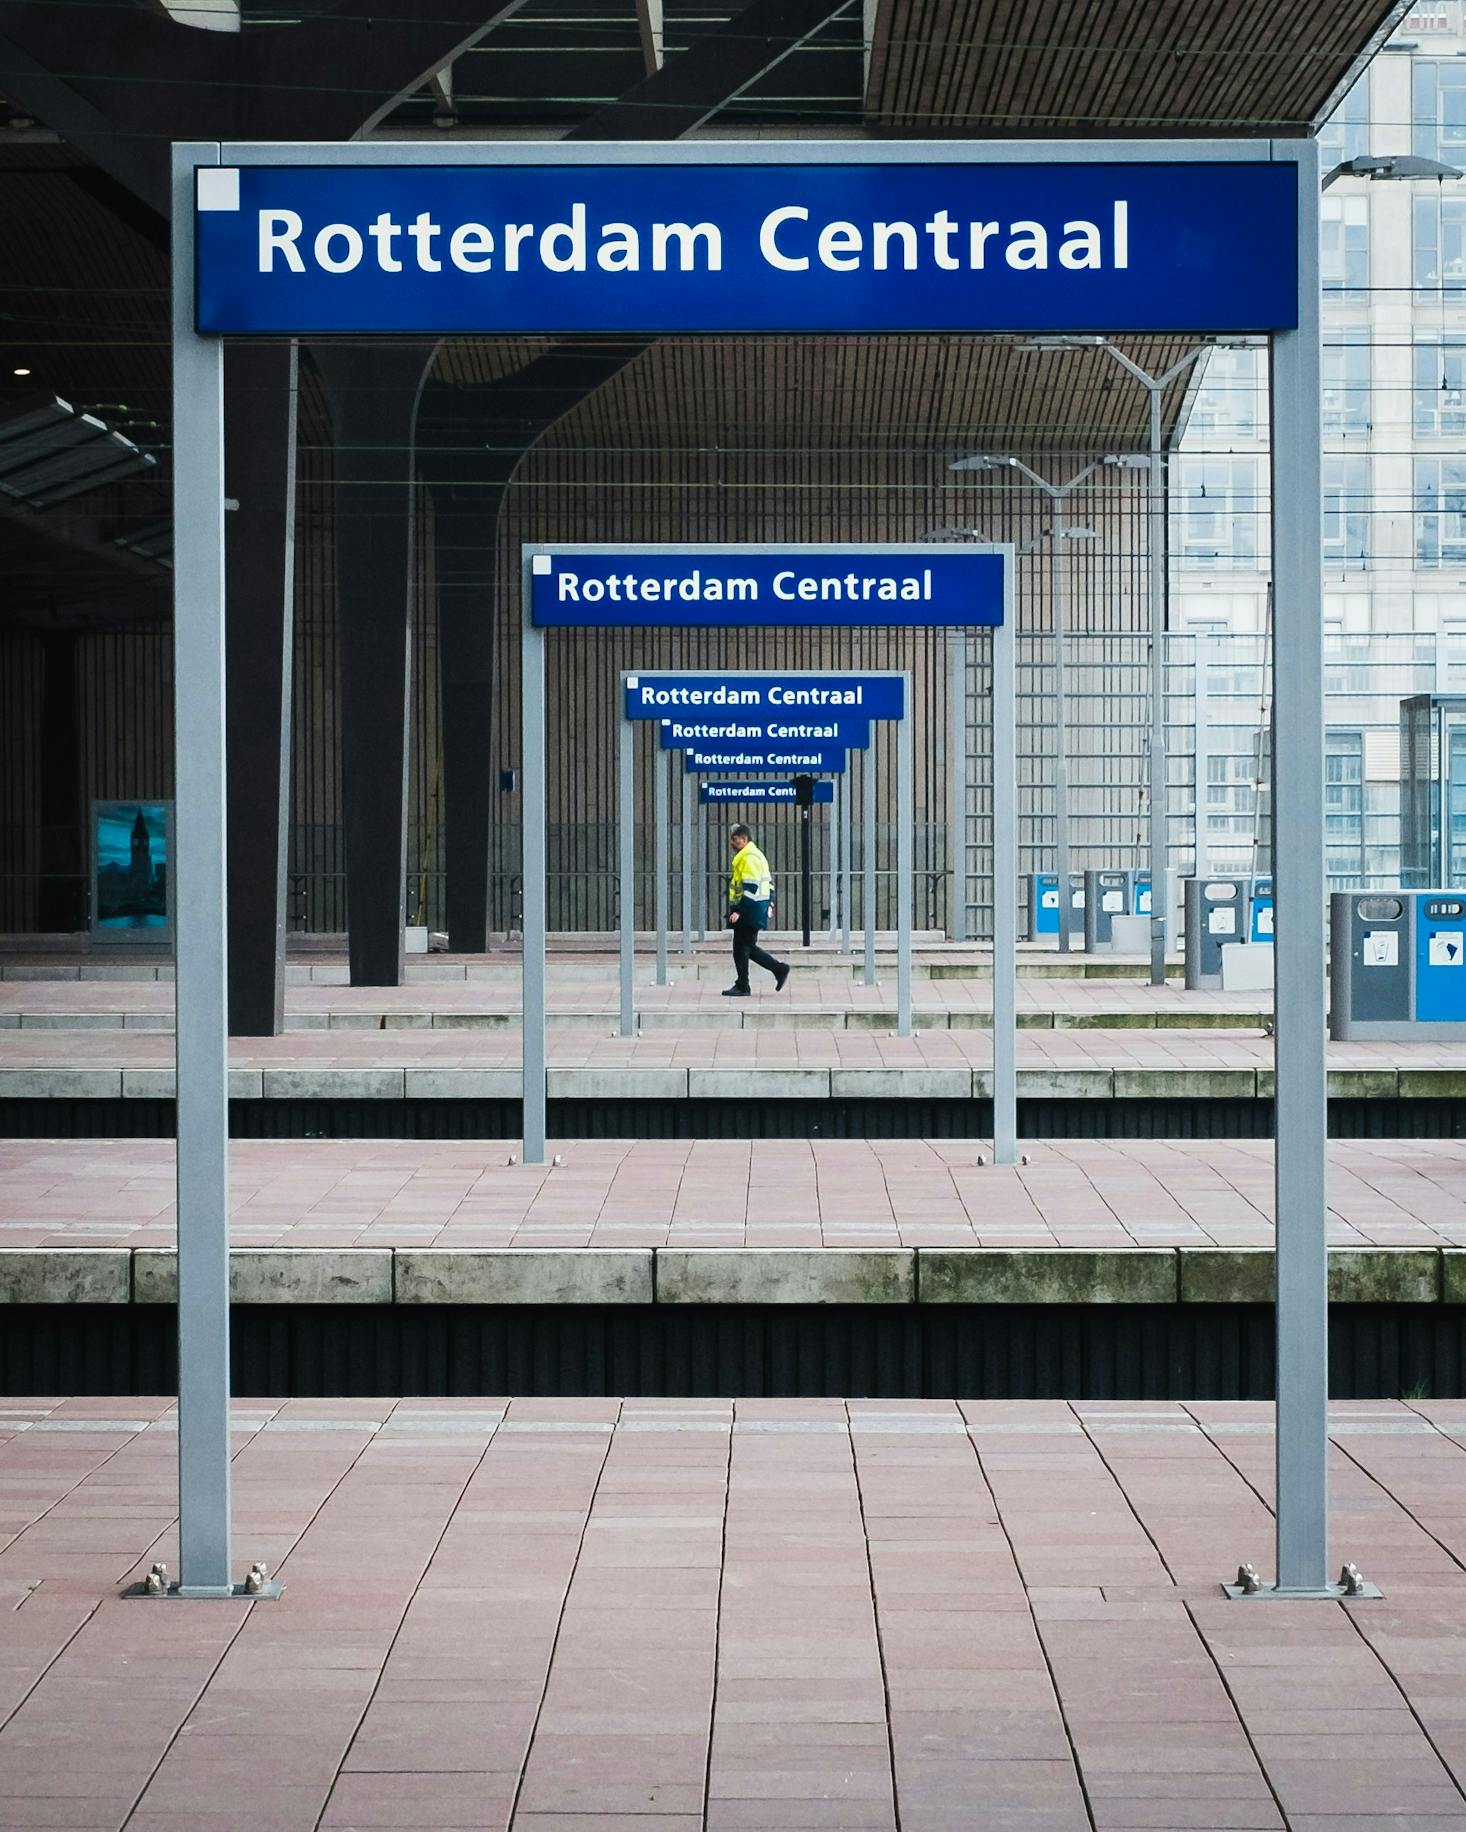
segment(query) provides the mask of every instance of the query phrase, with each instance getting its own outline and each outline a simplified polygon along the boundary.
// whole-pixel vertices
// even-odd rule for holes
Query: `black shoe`
[[[792,970],[791,964],[786,963],[781,965],[775,970],[774,981],[776,991],[782,990]]]
[[[724,990],[721,996],[730,997],[751,997],[750,988],[746,986],[735,985]]]

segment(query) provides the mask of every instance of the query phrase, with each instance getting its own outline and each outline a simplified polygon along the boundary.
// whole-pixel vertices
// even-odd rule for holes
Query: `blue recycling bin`
[[[1466,1040],[1466,894],[1450,890],[1338,892],[1330,900],[1330,1036],[1342,1040]]]

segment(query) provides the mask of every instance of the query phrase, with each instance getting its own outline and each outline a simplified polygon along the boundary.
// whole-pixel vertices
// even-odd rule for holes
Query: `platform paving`
[[[1350,1605],[1230,1603],[1218,1588],[1243,1557],[1268,1564],[1271,1422],[1264,1405],[1023,1402],[352,1400],[236,1403],[237,1558],[266,1560],[288,1585],[279,1602],[174,1603],[119,1600],[122,1587],[174,1553],[175,1420],[167,1400],[9,1400],[0,1423],[0,1825],[126,1832],[314,1832],[314,1828],[514,1828],[516,1832],[979,1832],[1441,1832],[1466,1820],[1466,1402],[1350,1402],[1331,1416],[1334,1556],[1356,1560],[1386,1595]]]
[[[1272,1146],[1254,1141],[1116,1141],[1035,1143],[1024,1166],[982,1166],[969,1142],[851,1141],[578,1141],[564,1145],[554,1166],[522,1166],[509,1143],[236,1141],[231,1154],[233,1281],[236,1301],[248,1304],[551,1304],[1266,1303],[1272,1298]],[[173,1159],[170,1141],[0,1141],[0,1303],[170,1303],[176,1294]],[[1337,1302],[1466,1303],[1466,1143],[1334,1141],[1330,1147],[1331,1293]]]
[[[762,977],[750,999],[735,1001],[721,997],[727,977],[638,984],[636,1000],[640,1028],[895,1028],[895,976],[886,968],[873,987],[846,972],[800,967],[781,995]],[[1125,980],[1034,978],[1019,981],[1017,1007],[1024,1028],[1261,1028],[1271,1015],[1271,997],[1259,993],[1188,992],[1177,979],[1160,988]],[[329,1029],[518,1028],[520,991],[517,970],[490,979],[413,982],[397,988],[366,988],[314,983],[289,986],[286,996],[286,1028],[291,1031]],[[0,1029],[170,1029],[174,1018],[174,987],[159,981],[0,980]],[[620,1007],[614,962],[607,961],[585,976],[551,968],[548,1001],[551,1024],[602,1032],[614,1024]],[[914,1023],[924,1029],[988,1027],[992,1018],[992,983],[977,979],[922,979],[913,984]]]
[[[554,1031],[548,1045],[550,1096],[582,1099],[969,1098],[989,1093],[992,1036],[982,1031],[928,1031],[909,1037],[849,1030],[723,1031],[689,1028],[626,1038]],[[231,1091],[236,1098],[517,1098],[520,1039],[512,1033],[434,1030],[312,1032],[231,1042]],[[1019,1036],[1019,1094],[1047,1098],[1255,1098],[1272,1094],[1271,1038],[1226,1032],[1041,1030]],[[172,1097],[173,1038],[139,1031],[54,1032],[0,1031],[0,1097]],[[1354,1097],[1466,1096],[1466,1042],[1333,1042],[1327,1051],[1331,1093]]]

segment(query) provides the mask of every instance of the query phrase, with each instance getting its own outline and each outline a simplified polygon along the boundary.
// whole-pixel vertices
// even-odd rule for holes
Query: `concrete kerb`
[[[1271,1304],[1274,1291],[1274,1254],[1267,1248],[1199,1247],[1121,1248],[610,1248],[300,1247],[235,1247],[230,1254],[231,1300],[242,1305],[703,1305],[892,1305]],[[176,1301],[176,1253],[170,1247],[0,1247],[0,1304],[171,1304]],[[1329,1255],[1329,1299],[1338,1304],[1466,1304],[1466,1248],[1335,1247]]]

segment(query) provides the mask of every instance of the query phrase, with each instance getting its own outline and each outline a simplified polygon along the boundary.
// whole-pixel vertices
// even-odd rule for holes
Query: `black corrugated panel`
[[[1268,1306],[1145,1306],[382,1307],[356,1306],[245,1307],[233,1313],[234,1379],[238,1394],[310,1397],[472,1396],[477,1395],[1137,1399],[1267,1399],[1273,1383],[1273,1321]],[[169,1392],[176,1382],[173,1311],[168,1307],[20,1306],[9,1309],[0,1342],[0,1389],[9,1394],[74,1393],[105,1395]],[[1466,1306],[1344,1306],[1331,1314],[1331,1386],[1336,1397],[1461,1397],[1466,1390]]]
[[[552,1139],[988,1138],[991,1132],[991,1103],[980,1100],[762,1100],[752,1097],[737,1102],[699,1099],[551,1100],[547,1117]],[[251,1139],[511,1139],[519,1137],[519,1103],[510,1100],[268,1099],[231,1102],[231,1135]],[[1257,1139],[1272,1137],[1272,1103],[1267,1100],[1198,1100],[1055,1099],[1019,1101],[1019,1134],[1026,1139]],[[172,1137],[174,1132],[173,1104],[159,1099],[0,1099],[0,1138]],[[1339,1138],[1456,1138],[1466,1136],[1466,1099],[1368,1100],[1339,1099],[1329,1102],[1329,1135]]]

